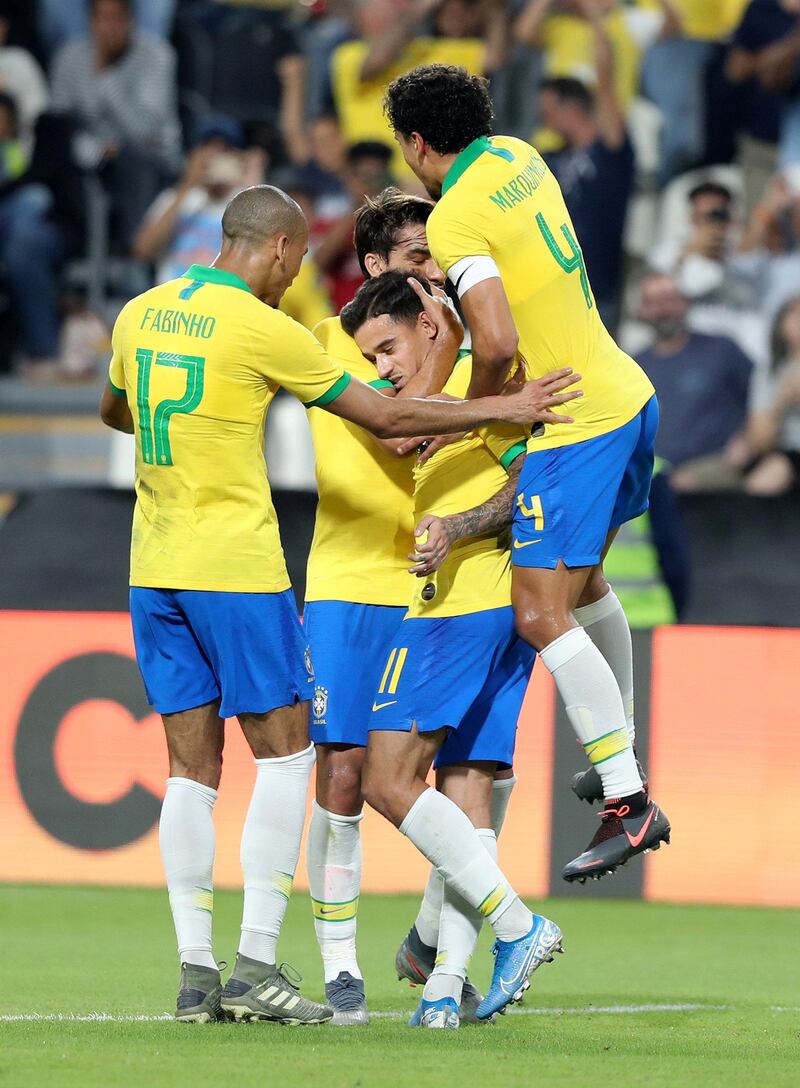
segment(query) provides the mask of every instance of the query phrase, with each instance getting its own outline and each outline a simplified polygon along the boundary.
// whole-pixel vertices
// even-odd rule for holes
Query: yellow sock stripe
[[[587,755],[592,764],[596,765],[619,754],[629,747],[630,743],[627,728],[622,727],[585,743],[584,747]]]
[[[201,887],[194,887],[193,904],[196,909],[209,913],[213,912],[213,890]]]
[[[484,899],[479,905],[477,909],[486,918],[499,906],[506,894],[507,888],[503,883],[495,887]]]
[[[379,693],[385,693],[385,686],[397,652],[396,648],[391,650],[385,670],[378,689]]]
[[[294,875],[279,871],[273,871],[271,875],[273,886],[276,892],[288,900],[291,895],[293,884]]]
[[[448,954],[447,950],[443,950],[438,952],[436,957],[434,966],[439,967],[446,964],[447,960]]]
[[[317,900],[312,897],[312,909],[314,918],[321,921],[332,922],[350,921],[356,917],[358,908],[359,897],[343,902],[330,902]]]
[[[388,689],[388,693],[392,694],[396,693],[403,667],[405,663],[408,653],[408,649],[404,647],[400,649],[398,654],[397,659]]]

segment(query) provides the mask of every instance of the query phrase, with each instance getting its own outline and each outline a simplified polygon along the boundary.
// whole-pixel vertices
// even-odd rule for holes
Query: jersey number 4
[[[536,221],[542,235],[552,255],[563,270],[569,274],[579,269],[581,286],[587,306],[590,310],[593,305],[592,297],[583,256],[580,248],[568,224],[562,224],[560,229],[569,249],[569,253],[564,253],[541,212],[536,215]]]
[[[162,466],[172,466],[173,462],[169,431],[171,419],[175,414],[189,414],[199,406],[203,395],[205,358],[162,352],[156,353],[149,349],[140,348],[135,352],[138,365],[137,400],[141,441],[141,455],[144,463]],[[187,376],[186,392],[179,399],[164,399],[152,410],[150,402],[150,382],[152,369],[153,365],[185,369]]]

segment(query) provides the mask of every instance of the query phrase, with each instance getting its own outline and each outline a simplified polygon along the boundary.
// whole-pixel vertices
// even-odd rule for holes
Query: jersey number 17
[[[173,462],[169,431],[171,419],[175,414],[189,414],[199,406],[203,395],[205,358],[164,352],[156,353],[149,349],[140,348],[135,352],[138,365],[137,390],[137,401],[142,459],[147,464],[155,464],[161,466],[172,466]],[[185,369],[187,376],[186,390],[181,398],[161,400],[153,410],[150,403],[150,383],[153,364]]]

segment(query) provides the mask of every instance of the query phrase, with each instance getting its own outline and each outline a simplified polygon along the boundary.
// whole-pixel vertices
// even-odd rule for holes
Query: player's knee
[[[317,786],[317,802],[328,811],[343,815],[357,815],[362,809],[362,759],[349,761],[337,761],[323,770],[322,761],[318,761]]]
[[[363,797],[370,806],[398,827],[404,815],[401,795],[402,791],[397,780],[391,773],[381,772],[379,767],[365,765],[362,783]]]
[[[218,788],[220,783],[222,766],[222,757],[221,753],[217,756],[208,755],[200,757],[184,758],[179,756],[171,755],[170,760],[170,777],[186,778],[214,789]]]
[[[564,608],[538,604],[532,601],[527,601],[521,605],[515,605],[515,616],[516,628],[519,636],[538,651],[543,649],[573,625]]]
[[[578,600],[576,607],[580,608],[594,603],[605,597],[611,588],[603,572],[602,567],[598,566],[593,569]]]

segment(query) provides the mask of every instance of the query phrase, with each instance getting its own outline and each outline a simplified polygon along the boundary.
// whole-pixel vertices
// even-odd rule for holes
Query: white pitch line
[[[576,1015],[599,1014],[613,1015],[669,1012],[720,1011],[728,1010],[731,1006],[681,1003],[677,1004],[652,1004],[576,1007],[514,1007],[509,1010],[509,1015]],[[84,1014],[71,1013],[27,1014],[0,1014],[0,1022],[89,1023],[105,1023],[165,1022],[173,1019],[172,1014],[166,1012],[159,1014],[115,1014],[103,1012],[93,1012]],[[370,1017],[377,1019],[404,1019],[410,1012],[392,1011],[370,1011]],[[777,1007],[772,1011],[794,1011]]]
[[[730,1011],[737,1007],[728,1005],[689,1003],[655,1003],[650,1004],[573,1007],[514,1007],[508,1010],[508,1015],[541,1016],[587,1015],[625,1015],[655,1013],[683,1013],[707,1011]],[[168,1022],[173,1020],[173,1015],[167,1012],[156,1014],[115,1014],[103,1012],[93,1012],[85,1014],[67,1013],[50,1013],[0,1014],[0,1022],[83,1023],[135,1023]],[[396,1011],[370,1011],[370,1017],[376,1019],[405,1019],[411,1013]],[[784,1006],[768,1006],[769,1011],[780,1013],[800,1013],[800,1007]]]

